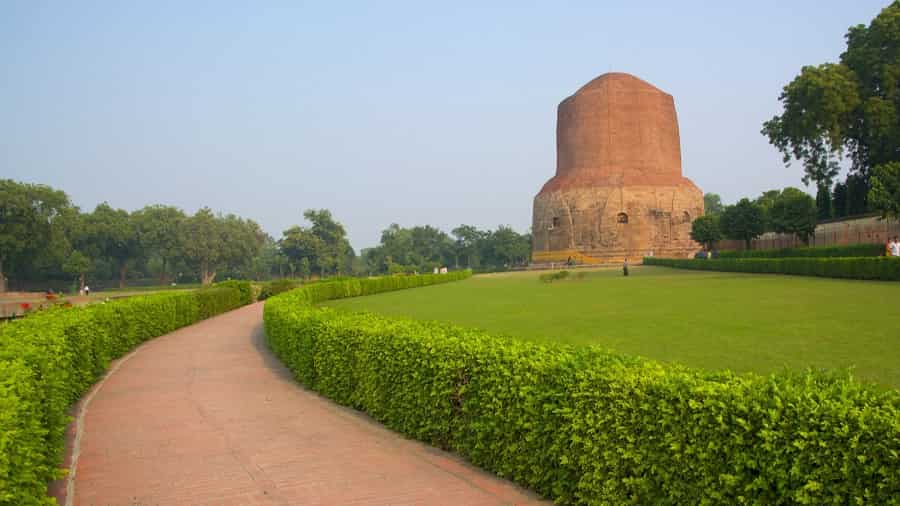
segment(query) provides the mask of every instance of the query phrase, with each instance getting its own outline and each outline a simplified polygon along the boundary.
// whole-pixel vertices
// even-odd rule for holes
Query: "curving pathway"
[[[537,504],[540,499],[510,483],[474,468],[455,456],[399,436],[361,414],[335,404],[301,387],[267,350],[262,333],[262,304],[254,304],[157,338],[118,362],[104,381],[85,397],[77,421],[82,428],[70,448],[77,465],[68,482],[68,496],[58,491],[62,503],[81,505],[290,505],[340,504],[393,505],[407,504],[456,505]]]

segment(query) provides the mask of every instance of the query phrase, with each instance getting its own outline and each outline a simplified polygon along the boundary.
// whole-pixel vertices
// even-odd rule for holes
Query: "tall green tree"
[[[63,192],[44,185],[27,184],[0,178],[0,293],[5,292],[8,285],[8,273],[24,273],[31,269],[40,258],[46,256],[51,249],[56,247],[52,245],[58,236],[57,232],[60,216],[72,207],[69,197]]]
[[[135,224],[126,210],[112,208],[109,204],[104,202],[98,205],[88,217],[88,225],[90,232],[90,240],[94,242],[101,257],[106,259],[116,266],[119,276],[119,288],[125,288],[127,270],[131,262],[137,258],[140,252],[140,245]]]
[[[877,166],[873,171],[868,199],[873,209],[878,210],[883,218],[900,218],[900,162],[895,162]]]
[[[853,216],[867,213],[869,209],[868,200],[869,183],[864,175],[856,173],[854,174],[849,174],[846,180],[847,190],[846,215]]]
[[[412,245],[411,260],[421,271],[427,271],[429,267],[440,267],[449,265],[453,260],[453,242],[446,233],[434,227],[427,225],[413,227],[410,232]]]
[[[78,250],[71,250],[64,262],[62,267],[65,272],[78,278],[79,293],[83,293],[86,283],[86,277],[93,269],[93,260]]]
[[[66,253],[62,266],[64,272],[77,278],[79,294],[83,291],[86,283],[87,275],[94,271],[97,259],[101,257],[101,244],[95,238],[90,214],[82,214],[75,208],[72,212],[65,213],[62,217],[61,222],[64,228],[67,241]]]
[[[841,218],[847,215],[848,201],[848,190],[846,182],[837,182],[834,187],[832,199],[832,204],[833,214],[835,218]]]
[[[346,236],[346,232],[342,224],[336,221],[329,210],[325,209],[316,210],[311,209],[304,211],[304,217],[311,223],[310,232],[320,240],[322,245],[316,263],[321,275],[332,273],[348,272],[354,253]]]
[[[716,242],[722,239],[722,234],[719,223],[720,219],[720,214],[706,214],[699,217],[692,222],[692,227],[690,235],[693,240],[704,245],[709,252],[713,249]]]
[[[524,265],[528,263],[531,255],[531,239],[530,234],[520,234],[514,231],[511,227],[501,225],[490,236],[493,257],[497,260],[496,265],[501,266],[506,268],[518,265]]]
[[[763,218],[763,232],[770,232],[774,231],[774,226],[771,217],[771,211],[777,198],[781,195],[781,190],[770,190],[763,193],[753,201],[758,204],[762,212]]]
[[[222,235],[223,246],[220,255],[219,263],[217,267],[232,277],[245,279],[250,277],[252,269],[252,262],[259,252],[266,239],[266,235],[258,224],[252,220],[242,218],[232,214],[217,217]]]
[[[413,249],[412,233],[410,229],[402,228],[399,224],[393,223],[381,232],[380,245],[369,252],[369,264],[376,269],[376,272],[400,272],[417,268],[410,265],[412,261],[410,253]]]
[[[183,211],[175,207],[160,205],[152,205],[136,211],[132,216],[137,231],[138,239],[142,254],[146,256],[154,255],[159,258],[161,267],[159,274],[160,283],[164,285],[168,284],[172,274],[171,270],[176,263],[183,255],[184,243],[186,239],[184,229],[187,218]]]
[[[818,220],[828,220],[834,216],[833,209],[833,200],[829,185],[818,185],[815,203],[817,208],[817,216]]]
[[[877,15],[868,26],[858,25],[850,28],[846,36],[847,47],[839,62],[803,67],[799,75],[785,87],[779,98],[784,111],[763,124],[762,133],[780,150],[787,165],[794,159],[801,161],[804,169],[803,183],[830,186],[839,169],[838,160],[845,155],[851,162],[851,172],[859,177],[864,188],[860,193],[865,199],[868,189],[870,170],[876,166],[900,159],[900,38],[900,1],[895,0]]]
[[[203,285],[211,284],[216,275],[216,270],[222,258],[222,252],[224,245],[224,236],[221,223],[209,208],[203,207],[185,221],[184,230],[186,239],[183,245],[183,253],[186,260],[199,272],[200,280]]]
[[[283,277],[285,269],[287,265],[287,259],[280,250],[276,241],[270,236],[266,234],[258,252],[252,261],[252,271],[253,279],[259,281],[271,279],[272,276]]]
[[[813,235],[816,227],[817,208],[816,203],[809,195],[798,189],[789,187],[784,189],[776,200],[772,209],[772,221],[776,232],[794,234],[805,243],[809,243],[809,238]]]
[[[720,224],[723,235],[730,239],[743,240],[747,249],[750,248],[751,241],[763,233],[764,229],[764,216],[762,207],[758,203],[751,201],[747,198],[743,198],[734,205],[726,207],[721,217]]]
[[[294,268],[293,273],[302,265],[306,268],[301,270],[301,274],[305,277],[308,277],[313,267],[320,265],[320,258],[323,254],[325,246],[321,239],[308,229],[298,226],[294,226],[284,231],[281,239],[278,244],[281,252],[288,260]]]
[[[724,208],[721,198],[718,194],[714,193],[706,193],[703,198],[704,200],[704,214],[720,214],[723,212]]]
[[[184,257],[199,273],[202,284],[207,285],[213,281],[219,272],[223,271],[236,277],[247,277],[252,269],[253,258],[257,255],[265,239],[265,234],[255,222],[231,214],[224,216],[216,215],[208,208],[204,207],[184,222],[185,240],[182,247]]]
[[[457,265],[458,267],[460,258],[464,259],[463,264],[466,268],[475,268],[479,266],[479,243],[484,237],[484,233],[473,226],[469,225],[461,225],[452,230],[452,234],[455,238],[455,255],[457,259]]]
[[[310,277],[312,272],[311,264],[309,258],[305,257],[301,258],[296,267],[296,272],[305,279]]]

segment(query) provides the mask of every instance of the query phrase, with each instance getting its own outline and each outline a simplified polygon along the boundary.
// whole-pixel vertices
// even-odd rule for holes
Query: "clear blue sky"
[[[706,192],[720,193],[726,202],[789,185],[800,186],[800,167],[784,168],[780,156],[759,133],[762,122],[779,112],[779,91],[805,65],[838,60],[848,26],[869,22],[889,1],[863,0],[576,2],[470,2],[243,2],[44,2],[24,0],[0,3],[0,177],[47,184],[65,190],[80,207],[90,210],[102,200],[131,211],[151,203],[172,204],[191,212],[204,205],[254,219],[276,238],[290,225],[301,222],[303,208],[329,208],[345,225],[355,248],[373,246],[389,223],[436,225],[448,231],[461,223],[492,228],[505,223],[523,232],[530,226],[532,198],[555,169],[556,104],[595,76],[612,70],[632,73],[674,95],[680,122],[684,172]]]

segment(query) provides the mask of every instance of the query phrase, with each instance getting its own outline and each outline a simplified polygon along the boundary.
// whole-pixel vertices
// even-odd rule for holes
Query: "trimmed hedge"
[[[893,281],[900,280],[900,258],[884,257],[836,258],[741,258],[697,259],[676,259],[653,257],[645,257],[643,261],[644,265],[655,265],[687,269],[733,272],[785,274],[806,276]]]
[[[461,453],[473,463],[526,486],[562,504],[812,504],[837,503],[900,504],[900,392],[859,383],[847,376],[817,372],[763,376],[711,373],[612,353],[596,347],[575,348],[519,341],[453,325],[318,308],[310,303],[361,292],[348,282],[300,288],[270,299],[265,306],[265,328],[269,346],[306,386],[338,402],[366,412],[390,428],[433,445]]]
[[[228,280],[220,282],[214,284],[215,287],[229,287],[237,289],[241,295],[241,305],[246,305],[254,302],[254,298],[252,285],[250,281],[234,280]]]
[[[247,303],[244,293],[234,284],[191,291],[175,291],[135,297],[75,308],[58,308],[33,314],[0,326],[0,505],[55,504],[55,500],[47,496],[47,482],[62,476],[59,466],[63,459],[65,429],[70,420],[66,410],[80,398],[105,371],[111,360],[123,355],[144,341]]]
[[[813,257],[872,257],[885,256],[885,244],[856,244],[844,246],[828,246],[763,250],[754,250],[738,251],[728,250],[718,252],[718,258],[789,258],[802,257],[806,258]]]

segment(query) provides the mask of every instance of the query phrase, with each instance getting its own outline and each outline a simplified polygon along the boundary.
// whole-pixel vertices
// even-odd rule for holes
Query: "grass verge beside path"
[[[500,276],[477,276],[464,282],[327,302],[328,306],[350,310],[369,310],[384,314],[450,322],[541,342],[559,342],[578,345],[598,344],[616,351],[713,370],[751,371],[765,374],[785,368],[825,367],[832,368],[854,367],[857,377],[900,388],[900,283],[830,279],[806,277],[689,271],[655,267],[635,267],[627,279],[618,271],[593,271],[583,280],[571,280],[548,284],[537,281],[538,273],[513,273]]]

